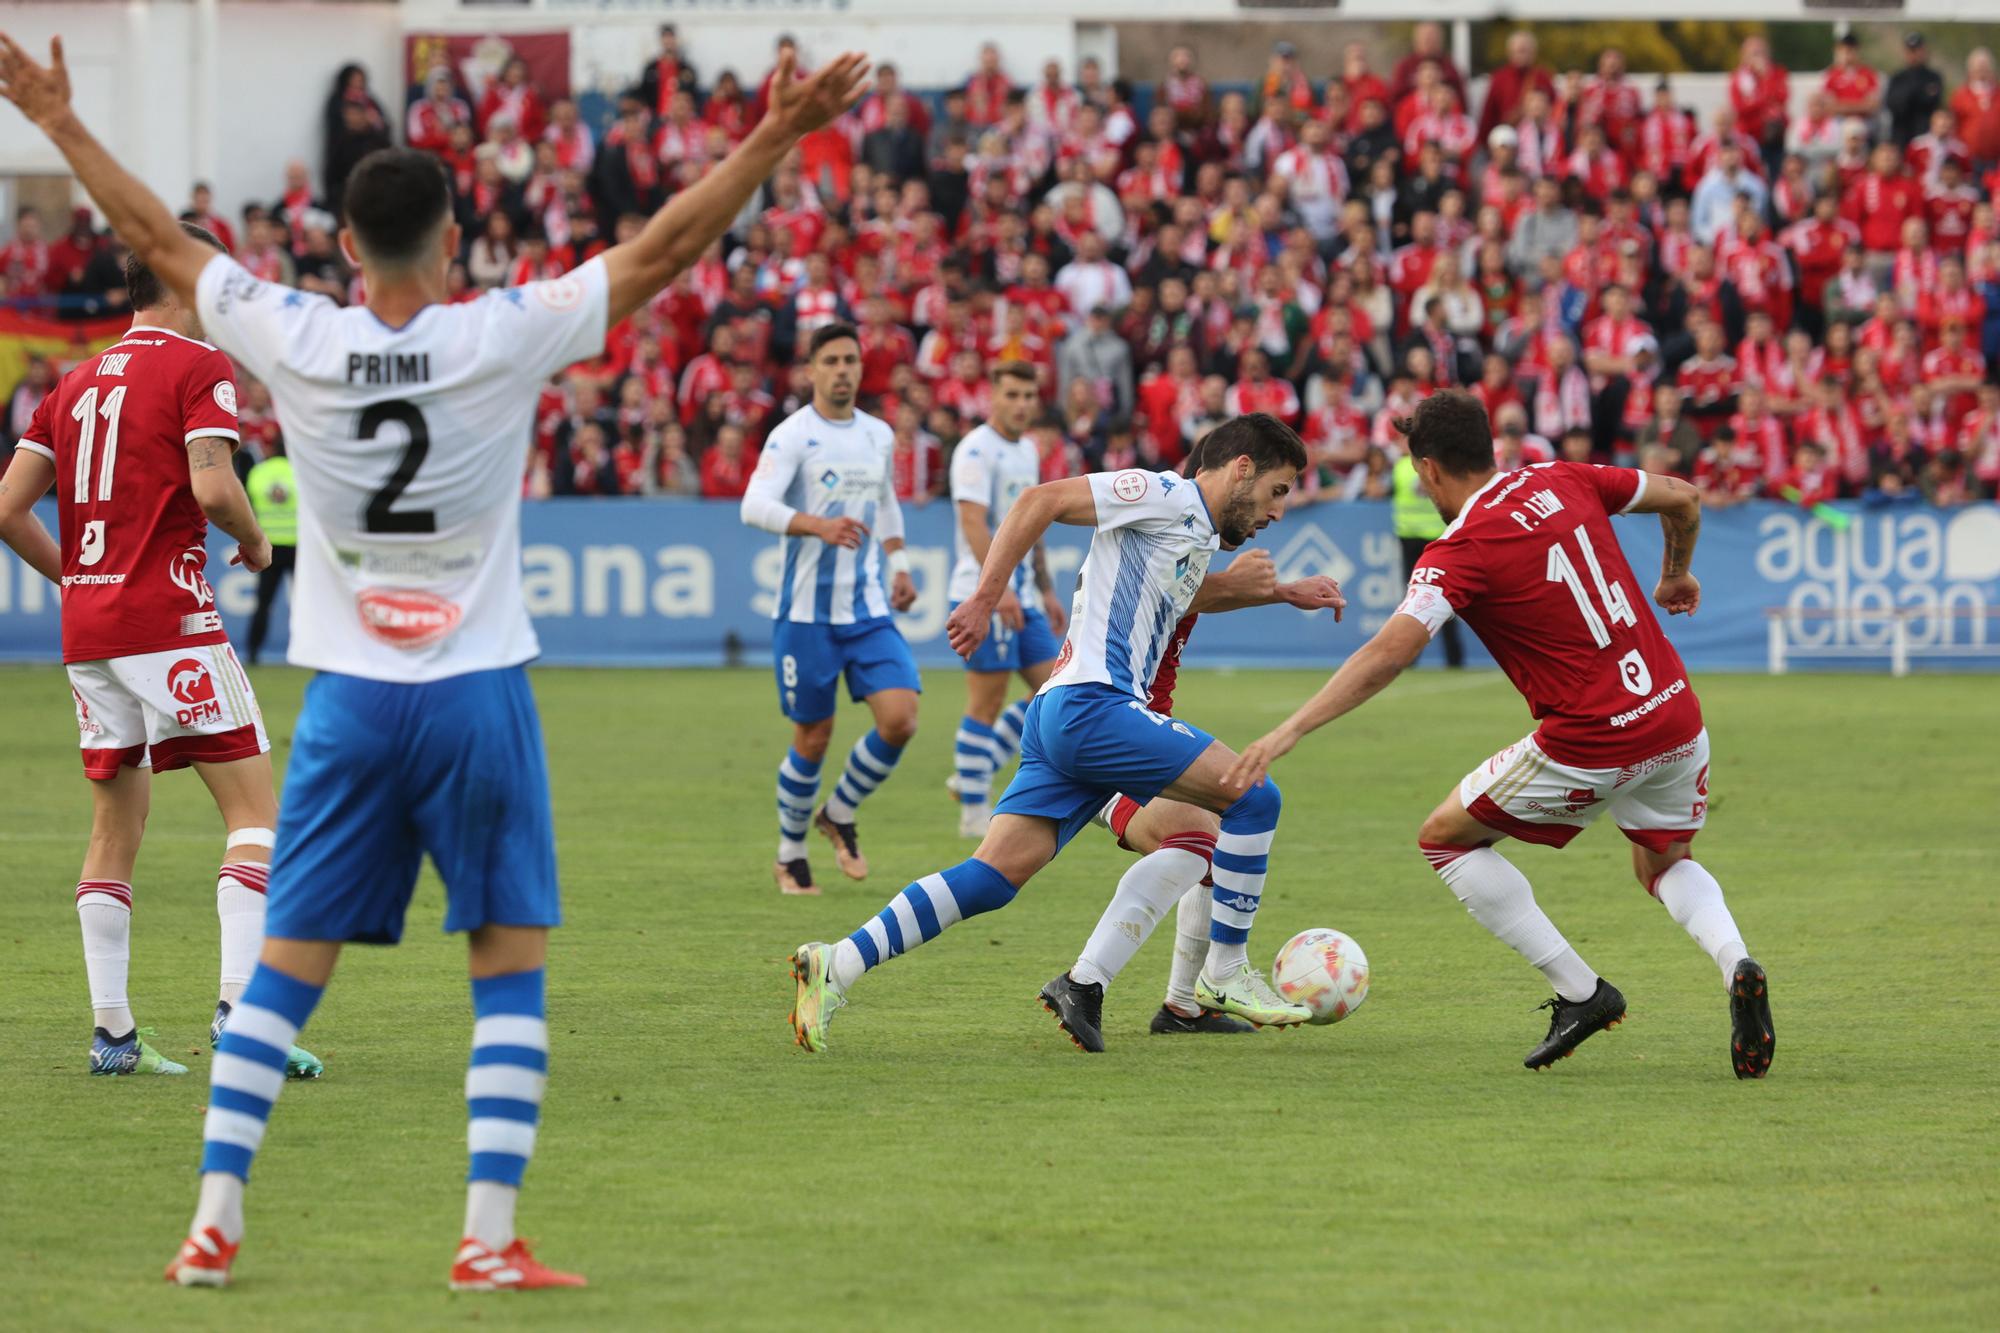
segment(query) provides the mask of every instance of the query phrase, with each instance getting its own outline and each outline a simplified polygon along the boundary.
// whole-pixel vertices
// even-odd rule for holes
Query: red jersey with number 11
[[[203,436],[239,439],[232,365],[211,345],[161,329],[134,325],[124,340],[79,364],[59,381],[42,402],[17,447],[40,453],[55,463],[62,565],[62,637],[65,662],[90,661],[224,642],[227,638],[205,574],[207,522],[191,487],[186,444]]]
[[[1645,492],[1646,475],[1634,470],[1555,461],[1497,475],[1469,500],[1444,534],[1427,546],[1399,611],[1420,620],[1433,635],[1455,613],[1478,635],[1541,722],[1535,740],[1556,762],[1583,768],[1619,767],[1661,754],[1694,737],[1702,728],[1700,707],[1677,652],[1664,634],[1610,527],[1609,516],[1628,511]]]

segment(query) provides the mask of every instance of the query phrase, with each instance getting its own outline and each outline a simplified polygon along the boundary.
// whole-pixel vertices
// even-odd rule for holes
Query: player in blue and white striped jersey
[[[793,742],[778,771],[779,848],[773,876],[784,894],[816,894],[804,841],[809,824],[831,840],[841,871],[857,881],[868,874],[854,822],[856,808],[890,775],[915,732],[921,686],[913,656],[891,616],[916,601],[904,546],[903,518],[893,483],[893,434],[886,423],[856,408],[861,355],[855,329],[834,323],[814,332],[807,357],[813,401],[772,430],[742,501],[742,521],[784,537],[784,566],[774,617],[773,656],[781,709],[794,726]],[[829,801],[814,813],[822,763],[832,736],[837,686],[844,673],[851,699],[868,702],[876,726],[855,743]]]
[[[1002,907],[1119,791],[1142,804],[1162,794],[1221,815],[1213,872],[1217,888],[1252,911],[1261,895],[1280,809],[1279,791],[1268,782],[1240,791],[1223,782],[1234,761],[1231,749],[1186,722],[1153,712],[1147,702],[1156,669],[1220,546],[1237,547],[1280,516],[1307,456],[1299,437],[1275,417],[1255,413],[1218,426],[1205,444],[1204,465],[1193,478],[1136,470],[1045,483],[1023,493],[992,540],[976,588],[949,617],[946,631],[954,650],[969,658],[987,635],[994,610],[1021,562],[1054,521],[1095,527],[1056,672],[1031,704],[1022,738],[1021,762],[974,857],[916,881],[843,941],[800,945],[791,964],[797,987],[792,1019],[797,1044],[824,1051],[828,1023],[862,973],[970,916]],[[1208,963],[1215,1008],[1261,1024],[1295,1025],[1311,1015],[1283,1001],[1249,965],[1241,945],[1213,944]],[[1083,1049],[1101,1051],[1102,986],[1077,983],[1066,974],[1045,988],[1041,997]]]
[[[1068,615],[1049,578],[1040,543],[1016,571],[993,613],[988,640],[966,660],[967,705],[955,741],[955,769],[948,785],[960,804],[959,835],[982,838],[991,819],[989,796],[993,777],[1015,751],[1031,696],[1048,680],[1058,655]],[[950,477],[955,512],[955,563],[948,590],[954,606],[974,592],[993,533],[1022,494],[1039,481],[1039,457],[1026,432],[1040,402],[1036,370],[1025,362],[1003,362],[991,371],[993,406],[989,419],[964,437],[952,454]],[[1010,678],[1017,673],[1028,684],[1030,695],[1004,707]]]

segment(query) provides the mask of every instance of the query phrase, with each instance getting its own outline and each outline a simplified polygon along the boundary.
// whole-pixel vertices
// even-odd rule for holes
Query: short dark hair
[[[858,332],[854,327],[843,322],[835,322],[823,326],[814,331],[808,343],[807,360],[812,361],[826,345],[844,339],[859,342]]]
[[[1036,386],[1039,382],[1035,368],[1027,362],[1016,360],[999,361],[990,371],[991,382],[997,387],[1002,379],[1012,379]]]
[[[166,296],[165,287],[135,251],[128,253],[124,264],[123,277],[128,296],[128,308],[132,310],[149,309],[162,303]],[[183,221],[178,224],[182,232],[220,252],[226,252],[226,248],[216,235],[194,223]]]
[[[391,146],[369,153],[354,167],[347,179],[343,202],[346,223],[354,231],[358,247],[369,258],[393,266],[418,260],[428,242],[451,216],[451,191],[440,160],[429,152]]]
[[[1278,417],[1260,412],[1236,417],[1212,429],[1196,448],[1201,460],[1196,470],[1207,470],[1222,467],[1241,455],[1251,458],[1257,475],[1283,465],[1302,472],[1307,464],[1307,453],[1299,436]]]
[[[1432,459],[1449,474],[1466,477],[1494,469],[1494,441],[1486,410],[1478,398],[1462,390],[1444,388],[1419,401],[1412,414],[1393,423],[1406,438],[1412,459]]]

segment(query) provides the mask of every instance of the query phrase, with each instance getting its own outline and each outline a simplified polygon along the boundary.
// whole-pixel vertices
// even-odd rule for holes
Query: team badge
[[[225,412],[232,416],[236,416],[238,409],[236,391],[232,381],[224,380],[217,383],[213,389],[213,398],[217,405]]]
[[[1144,496],[1147,490],[1147,474],[1137,471],[1127,471],[1118,475],[1114,480],[1111,488],[1114,495],[1123,502],[1136,502]]]

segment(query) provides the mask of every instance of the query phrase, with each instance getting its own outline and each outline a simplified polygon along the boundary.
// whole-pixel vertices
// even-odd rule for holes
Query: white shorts
[[[121,767],[150,767],[159,773],[187,766],[190,762],[221,763],[269,752],[270,747],[254,692],[230,645],[226,642],[109,659],[71,663],[66,666],[76,703],[83,767],[88,778],[113,779]]]
[[[1509,746],[1466,775],[1459,784],[1460,801],[1476,820],[1499,833],[1528,842],[1561,847],[1606,811],[1629,840],[1662,853],[1671,843],[1690,840],[1703,828],[1708,803],[1709,743],[1705,728],[1696,737],[1662,754],[1618,769],[1571,768],[1548,757],[1531,736]]]

